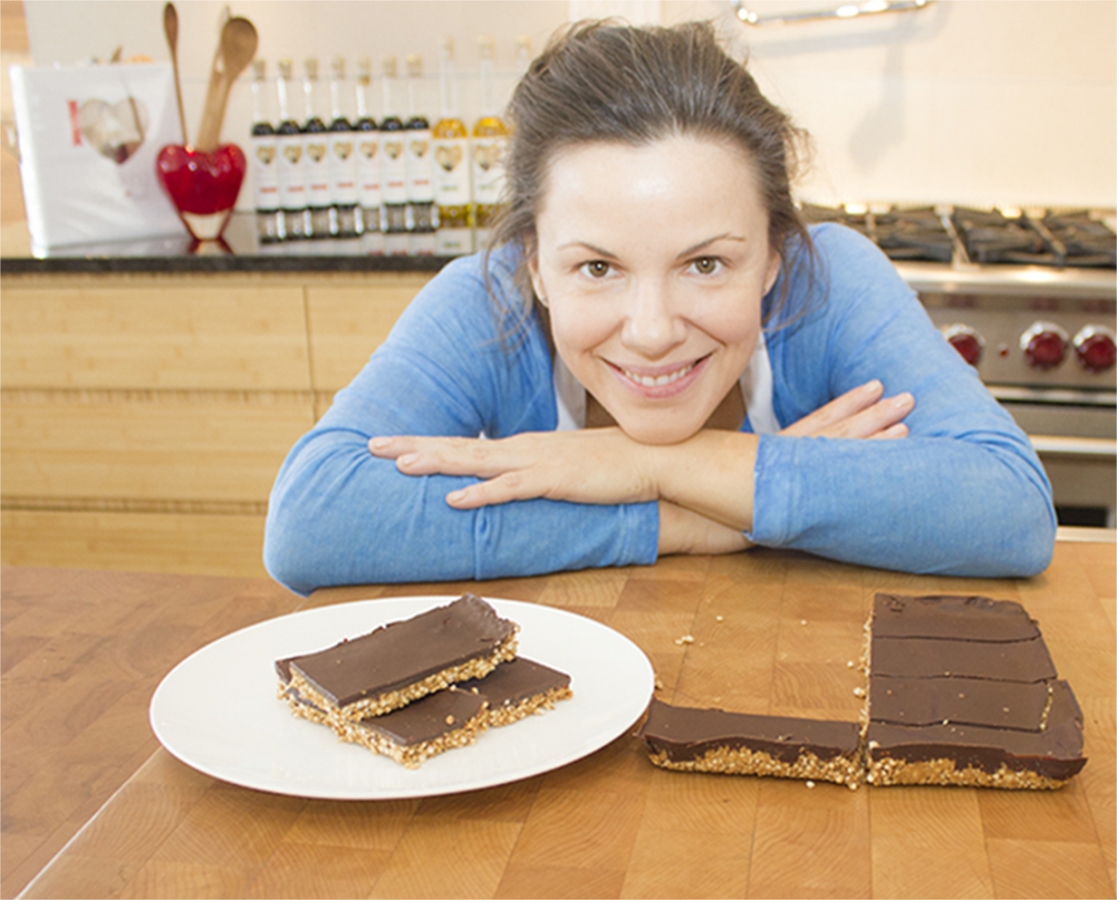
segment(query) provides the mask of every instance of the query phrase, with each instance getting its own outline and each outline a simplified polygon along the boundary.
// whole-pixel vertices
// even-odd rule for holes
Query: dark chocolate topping
[[[364,728],[387,737],[398,745],[407,746],[425,743],[461,728],[485,708],[484,696],[454,688],[450,688],[424,697],[390,713],[361,720],[358,724]]]
[[[498,665],[494,671],[482,679],[474,679],[458,684],[462,690],[475,690],[487,698],[491,709],[495,710],[505,706],[515,706],[525,700],[554,690],[569,687],[571,676],[533,661],[520,657]]]
[[[994,681],[970,678],[903,678],[874,675],[870,679],[870,708],[872,721],[908,725],[961,724],[1032,731],[1040,731],[1049,697],[1048,684]]]
[[[918,727],[871,722],[867,734],[869,757],[873,760],[892,757],[912,762],[948,759],[954,761],[957,770],[971,766],[992,774],[1004,764],[1014,771],[1027,770],[1055,780],[1064,780],[1078,773],[1086,762],[1082,755],[1082,713],[1067,682],[1058,681],[1053,684],[1052,703],[1048,713],[1047,726],[1043,732],[1034,732],[951,724]]]
[[[857,753],[859,729],[854,723],[753,715],[728,712],[718,709],[702,709],[672,706],[653,698],[645,723],[638,734],[654,752],[665,752],[672,761],[693,760],[718,747],[764,752],[785,762],[794,763],[804,750],[824,759]]]
[[[364,698],[392,692],[429,676],[474,659],[487,657],[516,632],[515,623],[499,618],[489,603],[471,594],[467,594],[452,603],[404,620],[381,626],[372,632],[318,652],[277,661],[276,666],[281,678],[288,667],[297,671],[326,698],[340,707]]]
[[[904,596],[879,593],[875,596],[872,631],[874,637],[943,638],[962,640],[1001,642],[1024,640],[1039,636],[1040,632],[1021,605],[1013,601],[1000,601],[978,596]]]
[[[872,641],[871,666],[873,674],[919,677],[955,676],[1025,682],[1047,681],[1056,677],[1056,671],[1043,639],[1038,637],[1027,640],[994,643],[936,638],[891,638],[874,636]]]

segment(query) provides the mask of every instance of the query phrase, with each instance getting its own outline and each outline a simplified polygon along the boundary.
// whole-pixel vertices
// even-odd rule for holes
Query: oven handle
[[[1028,435],[1036,453],[1045,454],[1117,459],[1117,440],[1049,435]]]

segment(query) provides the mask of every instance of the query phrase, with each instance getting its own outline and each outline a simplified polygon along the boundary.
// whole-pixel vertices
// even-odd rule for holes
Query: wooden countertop
[[[3,797],[2,895],[35,897],[558,896],[1113,897],[1117,840],[1115,809],[1117,561],[1112,543],[1060,542],[1051,569],[1035,579],[1002,581],[909,576],[837,564],[791,553],[755,551],[730,557],[669,558],[652,567],[593,571],[498,582],[324,589],[305,601],[264,580],[14,568],[2,570]],[[771,779],[672,773],[651,766],[640,743],[627,735],[579,762],[514,784],[460,795],[390,802],[339,802],[276,796],[225,784],[188,768],[159,747],[147,723],[147,701],[158,682],[178,661],[223,633],[297,609],[380,596],[459,593],[464,590],[565,608],[609,624],[644,648],[656,668],[663,700],[763,713],[856,719],[860,673],[846,663],[858,658],[873,593],[975,593],[1020,601],[1038,619],[1061,677],[1071,682],[1085,714],[1087,767],[1062,791],[1036,793],[936,787],[849,788]]]

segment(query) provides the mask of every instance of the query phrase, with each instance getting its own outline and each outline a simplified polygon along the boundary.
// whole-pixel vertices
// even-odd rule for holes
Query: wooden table
[[[653,566],[484,583],[361,587],[320,591],[306,602],[263,580],[9,568],[3,569],[3,896],[55,897],[584,896],[1114,897],[1115,858],[1115,642],[1117,562],[1113,543],[1059,543],[1053,567],[1036,579],[1010,581],[904,576],[767,550],[720,558],[674,558]],[[651,767],[640,743],[627,735],[580,762],[521,782],[461,795],[391,802],[334,802],[269,795],[216,781],[183,765],[156,744],[145,718],[149,696],[161,677],[180,659],[222,634],[277,614],[360,598],[455,593],[468,588],[483,594],[559,606],[607,623],[640,644],[654,663],[664,700],[764,713],[855,719],[863,627],[874,591],[974,593],[1021,601],[1040,624],[1061,675],[1072,683],[1084,711],[1088,765],[1064,790],[1039,793],[932,787],[859,788],[768,779],[671,773]]]

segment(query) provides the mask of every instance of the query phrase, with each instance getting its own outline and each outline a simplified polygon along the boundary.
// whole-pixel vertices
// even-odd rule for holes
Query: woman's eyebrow
[[[743,242],[747,239],[743,236],[739,236],[728,233],[723,233],[700,242],[684,250],[678,255],[677,259],[681,259],[704,249],[712,244],[722,240],[727,240]]]
[[[557,247],[559,251],[572,248],[583,248],[603,257],[613,259],[617,257],[609,251],[586,242],[582,241],[572,241]]]

